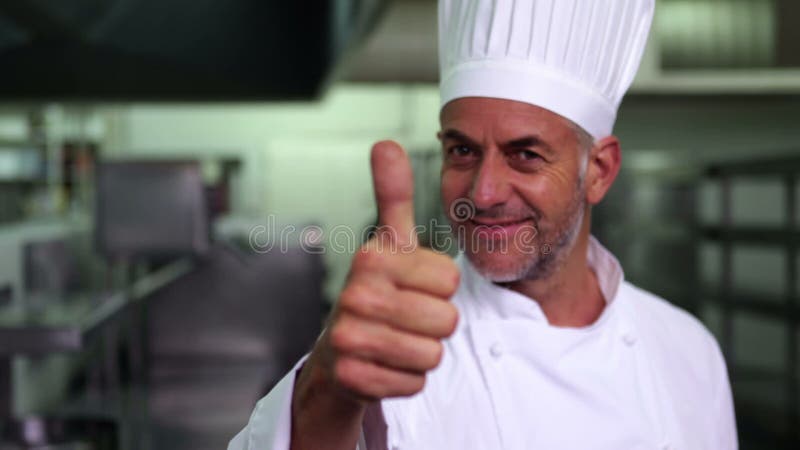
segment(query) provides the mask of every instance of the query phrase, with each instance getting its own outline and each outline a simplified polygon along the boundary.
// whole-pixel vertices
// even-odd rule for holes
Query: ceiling
[[[0,97],[0,101],[41,100],[265,100],[308,99],[317,97],[331,78],[340,60],[370,31],[384,9],[386,0],[331,0],[316,2],[312,8],[305,2],[249,0],[88,0],[53,1],[49,0],[0,0]]]
[[[796,0],[658,0],[653,28],[634,89],[639,90],[672,92],[677,91],[754,91],[800,92],[800,3]],[[344,73],[347,80],[375,82],[436,82],[438,78],[437,33],[437,2],[433,0],[397,0],[391,3],[375,31],[346,62]]]
[[[166,100],[285,100],[318,98],[332,80],[435,83],[438,79],[437,0],[325,0],[310,8],[306,2],[245,0],[85,0],[0,0],[0,85],[0,101],[39,100]],[[800,2],[793,0],[659,0],[654,27],[634,89],[681,91],[696,89],[800,91]]]

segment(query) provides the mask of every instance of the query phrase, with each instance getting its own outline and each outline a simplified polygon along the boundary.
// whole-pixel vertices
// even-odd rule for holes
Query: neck
[[[587,255],[589,240],[590,220],[584,220],[581,229],[576,237],[572,247],[560,268],[547,278],[535,280],[521,280],[507,284],[506,287],[529,297],[537,302],[551,325],[563,327],[582,327],[587,326],[595,322],[602,312],[605,306],[605,302],[595,272],[588,266]]]

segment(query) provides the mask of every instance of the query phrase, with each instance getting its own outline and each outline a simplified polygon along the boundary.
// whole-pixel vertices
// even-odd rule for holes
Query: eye
[[[461,157],[461,158],[470,156],[474,153],[468,146],[462,145],[456,145],[448,149],[448,154],[455,157]]]
[[[523,161],[530,161],[542,158],[539,154],[533,151],[525,149],[521,149],[514,152],[512,156],[516,159]]]
[[[445,147],[444,156],[444,163],[449,167],[466,169],[474,166],[481,158],[481,150],[464,144],[452,144],[454,145]]]

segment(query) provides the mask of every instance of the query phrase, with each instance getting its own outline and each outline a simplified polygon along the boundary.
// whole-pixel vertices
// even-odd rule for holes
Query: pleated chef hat
[[[640,62],[652,20],[655,0],[439,0],[439,46],[441,107],[456,98],[477,96],[516,100],[540,106],[573,121],[595,138],[611,135],[619,103],[632,82]]]

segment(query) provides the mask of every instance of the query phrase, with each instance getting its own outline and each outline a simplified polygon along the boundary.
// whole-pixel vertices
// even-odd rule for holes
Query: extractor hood
[[[78,100],[83,101],[148,100],[194,101],[223,100],[230,101],[310,99],[318,96],[343,56],[363,39],[383,11],[384,0],[121,0],[0,0],[0,101]]]

